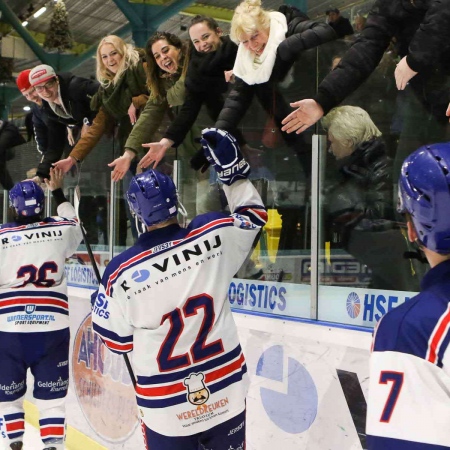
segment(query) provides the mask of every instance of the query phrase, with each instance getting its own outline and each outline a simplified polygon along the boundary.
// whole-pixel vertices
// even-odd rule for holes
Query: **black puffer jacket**
[[[351,155],[338,161],[339,169],[337,180],[327,187],[323,193],[327,231],[332,231],[334,237],[329,240],[342,243],[345,248],[351,230],[355,228],[366,231],[376,231],[391,226],[394,218],[392,179],[392,162],[387,155],[385,145],[381,137],[360,144]]]
[[[279,46],[277,50],[277,55],[270,79],[265,83],[249,85],[238,77],[235,86],[228,96],[223,109],[215,125],[216,127],[230,131],[236,128],[239,122],[246,112],[251,103],[254,94],[266,112],[274,116],[277,125],[281,128],[281,120],[293,110],[276,89],[276,83],[282,81],[297,58],[303,51],[313,48],[337,38],[336,32],[325,22],[316,22],[309,20],[307,16],[294,7],[283,4],[278,10],[286,16],[288,27],[286,38]],[[283,132],[283,136],[288,143],[294,140],[293,136]]]
[[[185,81],[186,91],[186,97],[184,103],[175,119],[171,124],[163,136],[174,141],[174,147],[177,147],[182,141],[194,124],[202,106],[205,105],[211,119],[215,121],[218,117],[225,103],[225,95],[228,89],[228,85],[225,80],[224,72],[233,69],[238,47],[229,37],[221,37],[222,44],[215,52],[207,53],[202,53],[198,52],[193,48],[191,49],[189,65]],[[245,143],[242,136],[235,129],[235,134],[241,144]]]
[[[313,98],[322,106],[325,114],[358,88],[367,77],[373,72],[380,61],[392,38],[396,38],[399,55],[402,57],[407,55],[407,62],[410,68],[420,74],[412,78],[410,84],[423,98],[427,90],[428,80],[436,78],[436,72],[443,74],[450,74],[450,2],[446,0],[377,0],[368,16],[365,27],[356,41],[343,58],[337,68],[333,71],[320,83],[317,95]],[[449,103],[448,94],[441,102],[440,115],[444,106]]]

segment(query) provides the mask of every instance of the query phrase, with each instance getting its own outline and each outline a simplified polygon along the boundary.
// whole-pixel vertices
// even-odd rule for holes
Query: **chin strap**
[[[416,259],[422,263],[427,264],[428,262],[427,258],[426,258],[424,253],[421,249],[422,245],[418,239],[416,239],[412,244],[415,250],[413,251],[408,251],[404,252],[403,257],[407,259]]]

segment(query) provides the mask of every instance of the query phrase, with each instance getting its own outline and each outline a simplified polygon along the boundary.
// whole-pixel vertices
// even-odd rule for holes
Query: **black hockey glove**
[[[202,131],[202,137],[201,141],[206,158],[215,169],[218,175],[219,180],[229,186],[239,179],[247,179],[250,173],[250,166],[243,157],[236,139],[230,134],[223,130],[215,128],[207,128]]]

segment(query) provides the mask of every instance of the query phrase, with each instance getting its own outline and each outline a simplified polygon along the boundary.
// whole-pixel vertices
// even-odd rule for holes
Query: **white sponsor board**
[[[418,293],[412,292],[394,291],[359,288],[328,286],[319,286],[318,296],[319,300],[318,305],[318,319],[320,320],[356,326],[361,326],[373,328],[378,320],[387,312],[414,297]]]

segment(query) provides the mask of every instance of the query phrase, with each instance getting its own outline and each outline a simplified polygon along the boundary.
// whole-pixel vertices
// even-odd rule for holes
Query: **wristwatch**
[[[91,124],[88,118],[86,116],[83,120],[83,124],[89,126],[91,126]]]

